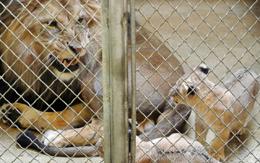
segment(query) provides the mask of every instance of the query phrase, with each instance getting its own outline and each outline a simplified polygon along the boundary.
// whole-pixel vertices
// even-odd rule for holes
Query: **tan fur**
[[[89,145],[95,145],[102,137],[103,139],[103,124],[102,120],[94,118],[93,117],[91,124],[85,126],[81,128],[79,128],[68,130],[63,130],[53,131],[51,130],[46,132],[45,135],[50,139],[43,138],[44,143],[49,145],[52,146],[62,147],[67,146],[72,144],[76,146]],[[50,134],[52,135],[50,136],[54,135],[53,138],[49,138],[48,132],[55,132]],[[66,138],[63,137],[65,136]]]
[[[87,50],[85,47],[90,41],[87,36],[91,34],[92,25],[89,30],[85,28],[76,28],[76,21],[81,17],[86,18],[86,22],[91,21],[98,21],[95,13],[100,10],[92,11],[90,7],[91,6],[81,7],[79,0],[74,0],[68,1],[67,7],[73,6],[72,12],[68,13],[66,8],[56,1],[46,4],[42,0],[40,4],[33,0],[28,6],[30,12],[23,10],[19,17],[8,26],[8,30],[5,30],[1,37],[1,51],[3,51],[2,59],[7,65],[12,66],[12,70],[15,70],[16,75],[22,78],[16,82],[18,82],[27,89],[32,89],[37,92],[40,82],[38,76],[44,72],[44,66],[48,66],[47,60],[50,53],[60,60],[67,58],[74,58],[75,56],[71,51],[66,44],[69,43],[80,51],[78,55],[80,57],[86,54]],[[57,30],[47,25],[49,24],[54,18],[60,24]],[[4,66],[6,72],[6,76],[12,80],[12,71]],[[62,31],[62,34],[57,34],[56,30]],[[32,14],[37,15],[37,18],[33,18]],[[23,29],[25,25],[27,29]],[[41,8],[40,5],[44,5]],[[94,15],[88,15],[92,13]],[[87,12],[82,12],[82,10]],[[32,62],[34,62],[32,66]]]
[[[22,96],[28,95],[30,98],[33,93],[37,98],[40,94],[44,103],[57,97],[67,97],[67,94],[61,94],[65,91],[75,91],[76,87],[80,84],[80,92],[75,93],[84,104],[81,103],[63,108],[59,108],[60,112],[45,112],[46,107],[39,111],[39,108],[17,102],[12,104],[7,104],[2,107],[2,111],[8,114],[10,110],[15,110],[22,114],[17,117],[17,122],[24,128],[31,128],[39,130],[72,128],[89,122],[91,115],[95,114],[94,118],[98,118],[102,120],[102,85],[99,83],[102,81],[101,72],[101,49],[100,12],[100,4],[95,0],[56,0],[51,1],[45,0],[40,1],[36,0],[24,0],[20,1],[11,1],[16,4],[10,6],[12,13],[1,15],[0,19],[4,21],[5,26],[0,27],[3,32],[0,36],[0,45],[1,59],[4,72],[3,79],[11,84],[15,81],[14,88],[19,87],[22,91]],[[165,111],[164,108],[156,107],[164,103],[170,88],[183,73],[183,70],[178,61],[167,47],[157,38],[144,28],[140,28],[137,34],[137,43],[136,64],[138,68],[137,75],[137,103],[138,107],[137,116],[137,121],[141,122],[146,118],[150,119],[155,122],[160,114]],[[65,146],[68,142],[64,139],[69,139],[72,144],[81,145],[94,144],[99,140],[95,138],[93,141],[81,140],[83,138],[89,138],[93,135],[88,126],[99,126],[94,119],[85,127],[77,129],[79,136],[76,137],[74,129],[64,131],[59,141],[53,141],[50,145]],[[55,67],[50,64],[49,55],[53,55],[57,60],[61,61],[73,58],[80,64],[80,71],[67,72],[62,74],[57,72]],[[77,22],[82,16],[86,21],[82,28],[78,26]],[[65,84],[70,79],[74,82],[76,86],[69,87]],[[57,21],[58,25],[58,29],[50,25],[53,21]],[[75,58],[74,50],[78,52]],[[69,45],[73,47],[74,51],[69,48]],[[154,47],[158,47],[158,50],[154,51]],[[99,136],[103,134],[101,129]],[[159,135],[153,135],[155,138]],[[23,6],[27,6],[25,10]],[[48,78],[56,78],[51,80]]]
[[[235,73],[225,82],[225,86],[217,85],[208,79],[207,74],[203,73],[199,66],[191,73],[187,73],[177,81],[170,94],[175,102],[187,104],[195,108],[196,116],[196,134],[198,141],[205,145],[208,129],[210,128],[216,133],[216,138],[212,142],[210,146],[209,153],[218,160],[225,158],[224,147],[227,143],[231,132],[234,134],[242,134],[244,130],[251,118],[250,112],[251,113],[256,99],[255,98],[259,90],[259,83],[256,79],[256,75],[254,72],[246,70],[240,70]],[[187,94],[190,87],[194,88],[194,94]]]
[[[20,123],[22,128],[29,128],[37,130],[43,130],[53,129],[51,130],[61,129],[72,128],[73,126],[77,126],[82,124],[81,120],[89,120],[93,116],[93,112],[85,111],[83,111],[87,109],[85,105],[83,104],[79,104],[72,106],[72,107],[60,112],[41,112],[35,109],[24,104],[18,103],[15,103],[11,104],[4,104],[1,108],[5,110],[7,110],[13,108],[17,109],[22,113],[23,113],[19,120]]]
[[[43,101],[54,98],[49,94],[59,95],[67,88],[62,86],[63,81],[66,81],[83,76],[81,81],[79,81],[78,87],[85,84],[82,80],[86,80],[92,76],[85,77],[82,65],[87,61],[89,65],[87,67],[90,71],[94,71],[94,67],[97,61],[91,57],[85,57],[86,53],[94,53],[100,59],[100,54],[96,53],[100,47],[98,43],[100,40],[99,35],[94,36],[99,29],[100,7],[97,5],[95,0],[86,1],[74,0],[59,0],[50,2],[46,0],[41,1],[31,0],[24,0],[19,2],[14,1],[15,5],[10,5],[17,17],[11,21],[7,13],[3,19],[8,27],[8,29],[0,29],[5,31],[0,36],[1,40],[0,44],[1,60],[3,61],[4,77],[5,81],[15,81],[17,87],[25,91],[29,95],[33,93],[40,95],[45,91],[48,92],[43,97]],[[16,103],[6,105],[1,109],[5,110],[10,107],[17,109],[23,113],[19,120],[22,127],[26,128],[30,127],[39,130],[54,129],[69,128],[83,124],[90,119],[90,115],[93,115],[94,110],[87,109],[81,104],[65,108],[63,112],[49,113],[43,113],[31,107]],[[66,73],[58,72],[51,64],[49,58],[51,54],[60,61],[64,59],[75,59],[79,63],[81,67],[78,71],[74,71]],[[48,87],[44,88],[48,76],[45,80],[39,77],[46,72],[48,66],[50,75],[56,76],[57,78],[53,87]],[[48,24],[55,20],[58,24],[58,28],[48,25]],[[84,18],[83,25],[78,25],[79,18]],[[77,55],[68,47],[71,46],[77,50]],[[28,8],[25,11],[21,6],[22,2]],[[85,94],[90,94],[91,90],[87,90]],[[92,60],[82,59],[83,57],[91,59]],[[88,97],[83,97],[86,102]],[[73,86],[68,88],[74,90]],[[20,8],[16,7],[11,6],[20,6]]]
[[[93,87],[96,80],[102,81],[101,77],[97,73],[101,67],[101,45],[100,21],[100,5],[95,0],[83,1],[86,19],[89,25],[82,31],[73,31],[73,24],[75,27],[75,21],[79,18],[79,14],[81,7],[79,0],[73,0],[67,2],[66,0],[52,1],[36,1],[23,0],[24,5],[28,7],[28,10],[22,10],[18,17],[10,23],[5,31],[1,36],[0,50],[2,53],[3,61],[9,66],[4,66],[5,70],[5,80],[10,81],[14,81],[27,92],[34,92],[40,95],[44,89],[40,91],[40,87],[44,87],[44,81],[38,77],[48,68],[52,69],[47,60],[49,53],[54,52],[53,54],[60,59],[74,57],[74,56],[65,43],[72,41],[73,45],[84,44],[88,41],[86,37],[82,37],[75,39],[74,37],[90,34],[90,40],[86,47],[82,48],[82,55],[87,51],[86,57],[84,57],[85,61],[81,65],[88,63],[85,67],[92,73],[87,72],[81,69],[81,74],[70,73],[75,77],[80,79],[82,97],[89,105],[93,112],[97,112],[101,108],[102,104],[100,97],[96,96],[95,91]],[[137,47],[139,51],[137,54],[137,66],[142,65],[137,73],[138,87],[137,95],[139,96],[137,103],[142,103],[139,110],[143,111],[143,108],[148,109],[144,114],[138,114],[137,118],[139,122],[143,121],[145,115],[149,115],[154,110],[152,106],[156,106],[163,101],[162,95],[166,96],[171,84],[174,84],[183,71],[179,64],[178,60],[172,55],[170,50],[166,46],[161,44],[160,40],[155,37],[151,37],[148,43],[145,38],[150,36],[150,32],[142,28],[137,34]],[[56,37],[60,38],[54,41],[48,37],[48,26],[45,22],[50,22],[56,18],[61,23],[60,27],[63,32]],[[158,92],[152,93],[156,84],[160,84],[160,87],[156,88]],[[152,50],[151,44],[156,47],[160,47],[158,51]],[[177,69],[173,74],[171,67]],[[145,96],[149,98],[153,100],[145,100]],[[64,83],[61,81],[57,88]],[[158,72],[154,70],[159,66]],[[165,61],[163,58],[167,58],[167,64]],[[83,112],[89,109],[82,109]],[[58,77],[58,81],[63,80]],[[45,88],[49,91],[49,86]],[[152,119],[156,121],[156,116]],[[151,64],[146,61],[148,59]],[[37,17],[32,16],[37,14]]]

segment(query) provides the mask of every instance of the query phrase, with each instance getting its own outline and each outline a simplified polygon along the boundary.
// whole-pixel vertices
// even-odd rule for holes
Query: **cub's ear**
[[[208,66],[205,64],[200,64],[198,68],[199,70],[205,74],[208,74],[210,70]]]
[[[196,93],[196,88],[193,86],[189,86],[187,93],[189,95],[194,96]]]

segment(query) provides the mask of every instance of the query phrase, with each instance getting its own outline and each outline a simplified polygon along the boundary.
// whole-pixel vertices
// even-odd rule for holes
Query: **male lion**
[[[254,106],[255,100],[260,88],[259,78],[254,72],[244,69],[239,70],[236,72],[224,82],[224,86],[217,85],[208,79],[209,68],[203,64],[194,69],[192,73],[187,73],[177,81],[175,86],[172,88],[171,93],[172,99],[177,103],[187,104],[194,108],[196,113],[196,124],[195,124],[197,140],[206,146],[206,136],[210,127],[213,130],[216,136],[213,140],[210,147],[209,152],[212,156],[219,160],[225,160],[224,146],[228,143],[230,133],[237,134],[243,134],[248,123],[252,118],[250,114]]]
[[[0,83],[1,103],[2,104],[3,122],[23,128],[30,128],[38,131],[65,129],[84,125],[86,123],[90,123],[84,127],[74,130],[65,130],[62,136],[63,139],[56,138],[60,142],[55,141],[53,135],[48,133],[60,133],[55,131],[47,132],[48,138],[52,139],[51,145],[64,146],[71,144],[78,145],[95,144],[102,134],[102,102],[101,67],[102,58],[101,56],[100,3],[94,0],[3,0],[1,4],[0,50],[1,56],[0,72],[1,78]],[[158,39],[149,32],[144,29],[138,30],[137,37],[137,43],[138,53],[136,54],[137,60],[137,120],[139,123],[148,118],[155,123],[160,114],[167,110],[173,111],[172,107],[167,107],[167,97],[169,89],[183,73],[183,70],[176,58],[172,55],[169,49]],[[155,138],[164,135],[169,135],[173,130],[168,129],[175,125],[180,119],[180,115],[175,113],[173,114],[165,114],[166,120],[161,120],[159,126],[155,126],[160,132],[152,132],[146,135],[150,138]],[[181,114],[186,115],[189,111],[187,106]],[[178,123],[178,127],[182,126],[182,123]],[[101,134],[97,134],[99,130]]]

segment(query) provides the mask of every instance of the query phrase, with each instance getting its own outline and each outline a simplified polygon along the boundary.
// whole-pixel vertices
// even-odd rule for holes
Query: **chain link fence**
[[[206,1],[200,0],[145,0],[114,2],[116,1],[102,1],[102,6],[111,6],[101,10],[101,2],[96,0],[2,0],[0,4],[0,95],[1,112],[0,162],[104,162],[103,156],[107,162],[118,162],[110,159],[124,156],[125,162],[219,162],[260,162],[259,136],[260,100],[258,95],[260,79],[260,46],[259,42],[260,32],[259,24],[260,4],[259,0],[229,0],[225,1],[211,0]],[[110,12],[115,4],[124,9]],[[120,30],[110,29],[118,26],[122,26]],[[129,3],[133,10],[127,12]],[[122,21],[118,24],[113,24],[118,20]],[[118,130],[120,135],[114,135]],[[103,108],[103,98],[105,103]]]
[[[193,111],[186,125],[188,127],[185,134],[194,140],[205,141],[203,145],[211,155],[220,160],[221,153],[225,148],[225,156],[221,161],[228,162],[259,162],[259,143],[257,139],[259,122],[258,120],[259,114],[259,97],[253,93],[252,88],[247,84],[252,84],[259,73],[259,10],[259,1],[195,1],[191,0],[183,1],[164,1],[149,0],[149,1],[136,1],[136,18],[141,27],[136,29],[146,28],[150,30],[152,34],[145,36],[149,41],[149,36],[157,36],[170,49],[173,55],[177,57],[186,74],[182,77],[172,89],[172,100],[176,102],[180,101],[191,106]],[[141,145],[139,149],[140,154],[139,159],[143,158],[154,161],[167,160],[168,157],[174,162],[196,162],[195,153],[193,150],[197,148],[194,141],[186,140],[194,148],[188,152],[189,147],[185,146],[181,139],[178,139],[172,135],[167,140],[162,139],[151,140],[152,144],[146,144],[150,150],[146,149]],[[228,140],[223,136],[225,129],[233,130],[232,122],[238,121],[242,124],[247,124],[241,118],[239,114],[243,114],[248,115],[249,122],[246,134],[237,137],[236,133],[230,134]],[[254,102],[256,100],[253,111],[249,109],[246,113],[238,112],[232,112],[233,120],[228,123],[223,120],[224,114],[223,110],[229,109],[238,105],[245,107]],[[210,69],[206,77],[199,73],[196,67],[204,62]],[[228,93],[232,94],[236,100],[225,101]],[[246,104],[242,99],[248,96],[248,92],[253,101],[248,100]],[[218,112],[214,109],[222,104],[222,111]],[[183,145],[186,149],[178,151],[179,145]],[[245,69],[250,70],[249,75],[240,69]],[[257,93],[259,87],[253,84]],[[152,49],[156,50],[160,47],[156,46]],[[164,144],[168,141],[172,146]],[[201,132],[196,137],[195,133]],[[223,89],[220,95],[220,87]],[[215,147],[212,152],[211,146]],[[214,142],[218,137],[220,140]],[[229,101],[234,105],[228,104]],[[161,150],[161,153],[155,150]]]
[[[32,0],[20,1],[6,0],[0,2],[1,6],[1,84],[1,117],[2,121],[1,130],[1,162],[65,162],[90,161],[94,162],[101,161],[100,159],[90,158],[85,156],[98,156],[98,150],[94,148],[97,142],[96,139],[102,139],[102,135],[100,123],[102,114],[102,99],[101,86],[99,77],[101,72],[101,53],[100,4],[96,1],[80,1],[76,0],[68,1],[59,0],[43,1]],[[27,149],[36,138],[34,134],[38,134],[42,139],[43,144],[36,144],[36,149],[41,152],[35,152]],[[45,145],[51,145],[56,140],[62,139],[66,140],[59,144],[60,149],[53,147],[51,157],[43,154],[50,154],[50,149]],[[70,154],[61,150],[68,146],[74,141],[66,137],[78,137],[80,142],[74,142],[75,148],[71,147]],[[81,136],[82,131],[86,131],[90,134],[88,138]],[[81,156],[84,158],[76,159],[68,156]],[[78,149],[79,144],[88,146]],[[54,157],[56,156],[65,156],[64,158]],[[21,144],[16,147],[16,143]],[[66,130],[69,135],[66,135]]]

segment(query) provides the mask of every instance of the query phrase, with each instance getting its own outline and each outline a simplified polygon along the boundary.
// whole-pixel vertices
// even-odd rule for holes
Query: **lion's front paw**
[[[22,126],[20,122],[19,121],[20,115],[21,117],[21,112],[11,104],[5,104],[1,106],[2,117],[1,118],[2,122],[9,125],[17,127],[21,127]]]
[[[68,145],[67,141],[66,140],[63,136],[62,134],[62,130],[49,130],[45,132],[42,138],[42,142],[46,145],[50,146],[63,147]]]

